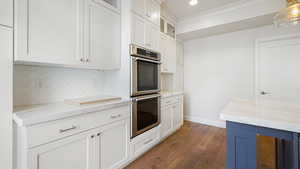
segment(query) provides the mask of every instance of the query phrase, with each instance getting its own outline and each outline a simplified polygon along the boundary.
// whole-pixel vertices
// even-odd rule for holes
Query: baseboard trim
[[[185,120],[198,123],[211,126],[222,128],[226,128],[226,122],[214,120],[204,119],[200,117],[194,116],[184,116],[184,118]]]

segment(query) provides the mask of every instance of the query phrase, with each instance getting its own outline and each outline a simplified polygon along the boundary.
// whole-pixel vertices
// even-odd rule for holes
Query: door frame
[[[260,85],[259,87],[260,81],[260,65],[259,61],[260,57],[260,48],[263,44],[273,42],[285,40],[300,39],[300,33],[296,33],[292,34],[278,36],[274,36],[266,38],[262,38],[256,39],[255,44],[255,50],[254,67],[254,94],[256,103],[259,99],[260,95]]]

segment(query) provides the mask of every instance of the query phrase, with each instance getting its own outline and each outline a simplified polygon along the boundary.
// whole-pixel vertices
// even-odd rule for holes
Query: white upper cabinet
[[[131,31],[132,39],[132,43],[139,45],[146,48],[151,49],[155,51],[159,51],[160,37],[160,32],[159,27],[146,20],[138,15],[132,14],[132,33]]]
[[[86,134],[82,134],[78,135],[59,141],[35,148],[31,149],[28,154],[29,155],[28,168],[31,169],[93,169],[96,165],[94,159],[96,141],[95,140],[95,136],[88,133]],[[24,167],[26,166],[19,166],[20,169]]]
[[[52,1],[44,0],[16,0],[16,46],[15,61],[19,62],[23,62],[47,64],[68,65],[68,66],[79,65],[81,60],[83,61],[82,45],[83,29],[83,0],[50,0]]]
[[[120,68],[121,50],[121,18],[120,14],[117,10],[113,10],[113,8],[109,8],[105,7],[101,1],[89,0],[88,7],[86,15],[86,32],[85,49],[86,63],[89,67],[93,67],[96,69],[116,69]]]
[[[132,0],[132,11],[144,18],[153,23],[153,24],[160,25],[160,3],[155,0]]]
[[[13,0],[1,0],[0,3],[0,25],[3,25],[12,27],[13,25]]]
[[[137,45],[144,46],[146,41],[145,38],[146,24],[147,24],[145,20],[141,17],[137,15],[133,14],[132,13],[132,17],[131,26],[132,24],[131,35],[132,43],[136,44]]]
[[[157,25],[160,25],[160,4],[154,0],[147,0],[146,3],[147,8],[146,9],[146,16],[148,20]]]
[[[161,34],[160,39],[160,49],[162,57],[162,67],[161,71],[164,73],[175,73],[176,71],[177,58],[176,51],[177,51],[176,46],[176,40],[172,39],[173,38],[166,36],[168,35]]]
[[[145,43],[146,47],[155,51],[159,51],[160,35],[159,37],[160,33],[159,27],[156,26],[150,23],[146,26],[145,38],[146,42]]]
[[[15,7],[16,5],[15,50],[15,62],[24,64],[52,65],[79,68],[98,69],[102,70],[109,69],[116,69],[120,67],[121,48],[120,7],[119,0],[40,0],[16,0]]]
[[[141,16],[145,16],[146,14],[146,0],[132,0],[132,11]]]

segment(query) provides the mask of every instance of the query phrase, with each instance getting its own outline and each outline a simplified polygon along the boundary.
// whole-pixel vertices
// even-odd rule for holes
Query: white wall
[[[232,97],[251,98],[254,96],[254,68],[255,46],[255,40],[258,38],[268,37],[300,32],[300,26],[279,29],[272,26],[267,26],[259,28],[231,33],[200,39],[190,40],[184,43],[184,64],[184,87],[186,95],[185,110],[186,119],[213,125],[218,126],[222,126],[226,125],[223,121],[219,120],[219,115],[222,109]]]
[[[14,65],[14,105],[21,105],[34,104],[49,103],[53,102],[62,101],[68,98],[74,98],[88,96],[93,96],[98,94],[102,94],[102,90],[104,82],[103,72],[92,70],[68,69],[64,68],[48,67],[28,66],[18,65]]]

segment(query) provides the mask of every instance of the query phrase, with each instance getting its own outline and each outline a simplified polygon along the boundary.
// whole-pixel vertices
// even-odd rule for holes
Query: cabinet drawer
[[[133,153],[134,157],[136,157],[140,155],[146,151],[150,148],[157,142],[159,138],[159,134],[158,130],[155,129],[155,132],[149,133],[150,134],[146,137],[142,139],[141,139],[135,143],[133,145]]]
[[[27,139],[29,148],[37,146],[69,136],[84,131],[101,126],[102,125],[106,124],[126,118],[130,116],[130,110],[129,106],[125,106],[127,107],[122,107],[109,110],[105,110],[75,117],[59,120],[41,124],[32,126],[27,128]]]
[[[173,105],[171,104],[176,104],[180,101],[180,97],[176,96],[177,97],[163,98],[162,101],[162,106]]]

